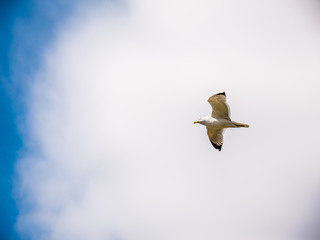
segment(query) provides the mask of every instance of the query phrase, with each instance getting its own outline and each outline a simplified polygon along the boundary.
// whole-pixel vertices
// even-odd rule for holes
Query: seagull
[[[226,96],[225,92],[221,92],[214,95],[209,98],[208,101],[212,107],[212,111],[211,116],[203,117],[199,118],[199,120],[193,122],[198,123],[206,126],[207,130],[207,134],[211,143],[215,149],[221,151],[223,143],[223,133],[225,128],[238,128],[242,127],[249,128],[249,124],[238,123],[230,120],[230,110],[228,105],[226,102]]]

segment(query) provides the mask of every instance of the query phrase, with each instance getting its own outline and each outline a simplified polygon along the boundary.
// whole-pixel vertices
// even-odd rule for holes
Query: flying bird
[[[249,125],[235,122],[230,120],[230,110],[228,105],[226,102],[226,96],[225,92],[221,92],[210,97],[208,100],[212,108],[211,116],[203,117],[199,118],[199,120],[193,122],[198,123],[206,126],[207,130],[207,134],[211,143],[213,147],[221,151],[223,143],[223,133],[225,128],[235,128],[244,127],[248,129]]]

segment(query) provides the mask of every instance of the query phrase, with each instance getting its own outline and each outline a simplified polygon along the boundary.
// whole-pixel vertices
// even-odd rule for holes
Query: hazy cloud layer
[[[320,127],[319,94],[320,33],[315,7],[296,1],[204,1],[165,1],[131,0],[125,4],[101,3],[92,7],[80,8],[60,30],[58,39],[44,54],[44,62],[30,87],[27,150],[17,166],[20,214],[17,227],[21,234],[36,239],[152,239],[158,240],[197,239],[245,240],[268,239],[290,240],[302,233],[318,205],[317,200],[320,187],[320,156],[318,148]],[[206,101],[209,96],[220,91],[226,91],[234,120],[251,124],[251,128],[227,130],[222,153],[213,149],[207,138],[205,128],[191,124],[198,117],[210,114],[210,106]]]

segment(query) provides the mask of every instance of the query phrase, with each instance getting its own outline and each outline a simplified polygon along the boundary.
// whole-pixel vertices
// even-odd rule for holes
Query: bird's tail
[[[239,123],[235,123],[236,127],[242,127],[249,128],[249,125],[247,124]]]

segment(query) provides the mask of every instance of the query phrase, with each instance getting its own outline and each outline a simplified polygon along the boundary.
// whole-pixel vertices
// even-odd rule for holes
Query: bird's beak
[[[198,123],[198,121],[194,121],[193,123],[196,124],[194,123]]]

